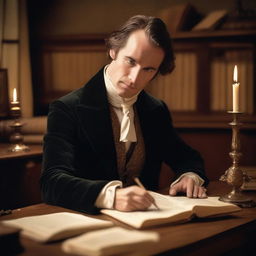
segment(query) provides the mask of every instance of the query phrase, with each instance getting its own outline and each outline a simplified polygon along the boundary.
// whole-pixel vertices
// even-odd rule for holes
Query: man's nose
[[[138,79],[140,74],[140,68],[132,68],[130,71],[129,75],[128,76],[131,83],[135,83]]]

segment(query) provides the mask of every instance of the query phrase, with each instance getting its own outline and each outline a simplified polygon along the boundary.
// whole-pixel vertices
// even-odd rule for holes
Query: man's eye
[[[135,61],[131,59],[126,59],[126,63],[127,63],[132,66],[135,65]]]
[[[152,73],[156,71],[152,68],[148,68],[144,70],[147,71],[145,72]]]

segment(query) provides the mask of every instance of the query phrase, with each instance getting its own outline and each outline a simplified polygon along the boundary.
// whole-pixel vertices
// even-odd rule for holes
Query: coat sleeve
[[[75,161],[75,150],[77,137],[76,130],[78,123],[72,109],[59,100],[50,105],[48,117],[47,132],[44,138],[43,155],[43,168],[40,182],[43,200],[47,203],[57,205],[75,210],[94,214],[98,213],[98,209],[94,205],[98,195],[102,189],[109,181],[93,180],[83,178],[78,176],[77,173]]]
[[[177,178],[181,175],[186,172],[193,172],[197,174],[205,181],[205,185],[208,185],[208,180],[205,174],[204,166],[204,162],[199,152],[194,149],[184,142],[178,134],[173,126],[172,122],[171,115],[165,103],[161,102],[163,103],[161,123],[162,128],[164,132],[161,134],[165,137],[162,138],[163,144],[163,149],[164,161],[175,171]]]

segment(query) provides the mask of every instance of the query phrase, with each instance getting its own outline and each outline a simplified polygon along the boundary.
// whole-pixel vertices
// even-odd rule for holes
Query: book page
[[[155,243],[159,241],[159,236],[156,232],[148,231],[144,231],[130,230],[119,227],[112,227],[114,228],[103,229],[105,230],[94,231],[87,233],[78,237],[66,240],[62,245],[63,250],[68,253],[72,253],[80,255],[94,256],[98,256],[105,255],[103,256],[114,255],[118,255],[126,253],[130,253],[134,252],[138,253],[140,250],[142,253],[144,246],[150,243]]]
[[[156,203],[160,210],[157,210],[154,205],[151,205],[148,210],[143,211],[123,212],[115,210],[106,209],[102,209],[101,212],[127,224],[136,228],[143,228],[148,226],[152,226],[160,224],[175,222],[187,220],[191,218],[192,210],[193,206],[189,205],[189,206],[181,204],[176,203],[177,199],[175,200],[169,200],[170,196],[166,196],[150,191],[150,193],[154,198]]]
[[[190,198],[183,196],[176,196],[162,195],[154,192],[150,192],[151,194],[155,199],[157,204],[160,208],[164,208],[177,207],[181,209],[188,210],[190,210],[199,217],[203,217],[220,215],[227,214],[239,211],[241,210],[241,208],[233,204],[225,202],[219,200],[219,197],[196,198]]]
[[[210,216],[228,214],[240,210],[240,208],[235,205],[219,201],[217,197],[209,197],[204,199],[200,199],[190,198],[182,196],[176,196],[162,195],[151,191],[149,192],[154,198],[156,203],[160,210],[157,210],[152,204],[148,210],[143,211],[125,212],[114,210],[105,209],[101,210],[102,213],[108,215],[136,228],[141,228],[163,224],[168,223],[184,222],[190,220],[195,214],[199,217],[203,217]]]
[[[207,200],[204,200],[197,202],[193,209],[193,212],[199,217],[214,217],[226,215],[236,212],[240,211],[241,209],[240,207],[234,204],[225,202],[219,200],[219,197],[208,197]]]
[[[112,226],[113,224],[112,222],[89,217],[80,214],[64,212],[56,213],[35,216],[27,217],[20,218],[12,220],[2,221],[4,225],[21,228],[22,230],[21,234],[30,238],[37,241],[44,242],[52,241],[62,239],[76,235],[80,234],[86,231],[96,229]]]

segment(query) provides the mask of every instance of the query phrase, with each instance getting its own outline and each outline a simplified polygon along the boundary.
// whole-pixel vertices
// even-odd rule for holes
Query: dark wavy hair
[[[130,18],[124,25],[120,27],[120,29],[115,31],[111,33],[109,37],[105,40],[108,51],[112,49],[118,52],[121,48],[125,46],[128,39],[131,33],[137,30],[142,29],[145,31],[148,36],[150,41],[155,45],[163,50],[165,54],[164,58],[159,68],[159,73],[163,75],[167,74],[172,72],[175,66],[174,60],[175,60],[172,44],[171,38],[169,33],[164,22],[160,19],[155,17],[141,15],[137,15]]]

